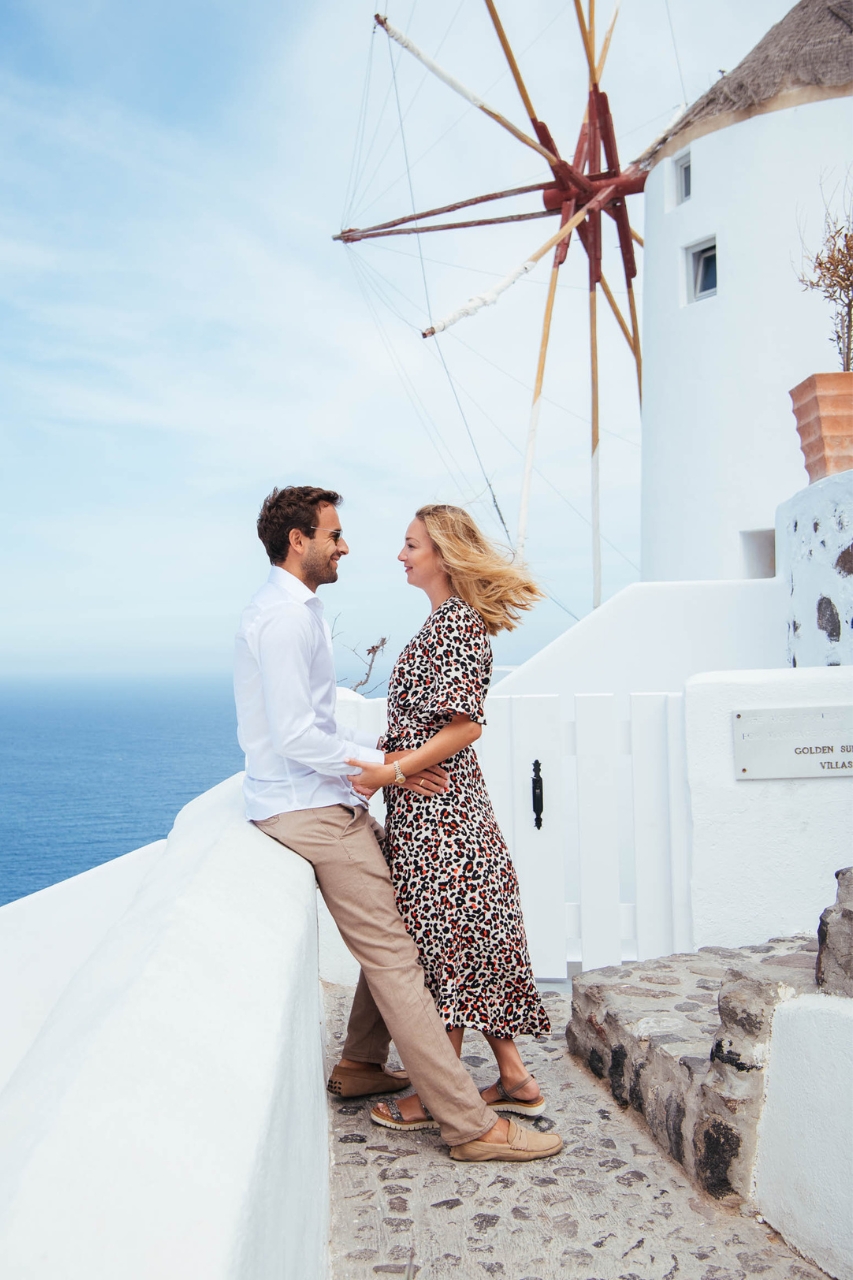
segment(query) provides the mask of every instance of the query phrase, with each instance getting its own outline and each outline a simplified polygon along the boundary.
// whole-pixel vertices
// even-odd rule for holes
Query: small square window
[[[687,251],[688,263],[688,300],[692,302],[714,296],[717,291],[717,258],[715,241],[711,241]]]
[[[689,152],[676,161],[676,201],[679,205],[691,197],[691,158]]]

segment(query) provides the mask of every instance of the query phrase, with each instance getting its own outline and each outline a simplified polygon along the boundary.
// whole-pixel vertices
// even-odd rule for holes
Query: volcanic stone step
[[[655,1141],[681,1164],[695,1182],[714,1197],[748,1196],[756,1144],[757,1125],[764,1094],[764,1074],[774,1005],[797,994],[815,991],[816,940],[806,934],[742,948],[705,947],[694,953],[589,971],[574,978],[571,1020],[565,1030],[569,1048],[597,1076],[608,1081],[615,1101],[642,1114]]]

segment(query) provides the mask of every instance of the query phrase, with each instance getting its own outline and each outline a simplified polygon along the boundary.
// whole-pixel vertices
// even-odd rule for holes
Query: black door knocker
[[[541,765],[538,759],[533,762],[532,793],[532,804],[536,829],[541,829],[542,825],[542,816],[544,804],[543,795],[543,780],[541,774]]]

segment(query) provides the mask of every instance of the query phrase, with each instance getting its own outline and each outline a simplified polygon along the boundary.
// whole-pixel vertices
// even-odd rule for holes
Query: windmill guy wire
[[[461,389],[471,402],[519,456],[523,456],[522,450],[477,401],[468,389],[459,383]],[[569,508],[582,522],[591,528],[591,522],[548,477],[534,464],[533,471]],[[639,573],[641,569],[614,543],[602,534],[602,541],[618,554],[629,566]]]
[[[442,351],[440,345],[435,344],[453,396],[463,422],[470,443],[484,480],[488,488],[497,515],[508,540],[512,541],[508,528],[489,477],[482,460]],[[398,113],[401,139],[412,208],[412,213],[417,212],[414,196],[396,74],[396,70],[390,40],[388,45],[395,97]],[[432,320],[431,306],[425,269],[419,236],[416,236],[427,311],[431,324]]]
[[[348,219],[358,180],[358,175],[361,168],[361,157],[363,149],[371,82],[373,58],[377,28],[375,23],[371,33],[366,71],[356,131],[356,142],[347,182],[341,218],[342,224]]]
[[[403,366],[376,312],[365,285],[359,276],[356,268],[357,258],[352,258],[351,262],[357,284],[394,369],[413,408],[416,416],[432,446],[454,485],[461,495],[465,494],[466,486],[460,483],[459,477],[465,478],[464,472],[455,459],[442,438],[440,432],[407,376]],[[443,448],[457,469],[457,475],[442,453]],[[430,425],[435,436],[430,432]]]
[[[669,4],[669,0],[664,0],[672,41],[682,92],[682,100],[685,105],[688,102],[683,76],[678,50],[672,19]]]
[[[442,134],[411,162],[412,170],[445,139],[475,108],[470,105],[447,127]],[[520,56],[536,45],[571,6],[571,0],[568,1],[546,24],[530,42],[521,49]],[[370,209],[402,179],[398,178],[385,188],[365,206],[360,207],[361,217]],[[505,69],[483,92],[489,93],[511,74]],[[437,57],[444,42],[444,38],[433,56]],[[366,189],[363,198],[368,194]]]
[[[479,402],[467,387],[455,376],[454,384],[467,398],[489,424],[510,446],[517,454],[522,455],[522,450]],[[534,472],[581,521],[589,527],[591,522],[538,466],[534,466]],[[368,268],[382,283],[396,292],[417,311],[420,306],[362,257],[354,259],[360,270]],[[376,281],[364,276],[385,306],[408,328],[417,330],[417,326],[407,319],[388,297]],[[488,364],[524,388],[530,390],[528,384],[511,374],[465,342],[457,338],[459,343]],[[639,573],[639,566],[611,540],[602,534],[602,540],[628,564]],[[582,418],[558,403],[543,396],[543,400],[559,410],[588,423],[588,419]],[[630,444],[636,443],[624,437],[615,436]],[[566,612],[575,617],[571,610],[560,604]],[[434,421],[433,428],[438,431]],[[426,409],[419,400],[425,413]],[[454,457],[454,463],[459,466]]]
[[[529,392],[533,389],[530,384],[514,375],[463,340],[455,333],[451,333],[451,338],[494,369]],[[421,307],[362,255],[360,262],[368,267],[378,278],[419,312]],[[590,418],[567,408],[557,401],[543,394],[542,401],[588,426]],[[494,278],[498,273],[426,257],[424,261],[456,269],[475,272]],[[601,427],[601,434],[620,440],[634,448],[640,448],[640,443],[609,428]],[[383,300],[392,312],[411,329],[421,332],[419,326],[408,319],[382,294]],[[375,249],[414,259],[418,256],[391,249],[384,245],[374,244]],[[557,288],[585,291],[584,286],[562,285]],[[526,283],[539,283],[529,279]]]
[[[366,199],[371,187],[382,167],[384,161],[400,132],[401,122],[393,133],[360,194],[359,198],[362,203]],[[406,119],[425,84],[429,79],[429,72],[425,71],[421,80],[402,115],[402,120]],[[390,95],[392,86],[389,85],[380,112],[365,162],[365,167],[374,143],[378,135],[384,113],[384,109]],[[463,7],[465,0],[461,0],[436,50],[436,56],[446,41]],[[342,219],[342,226],[351,221],[356,197],[354,190],[350,205]],[[372,39],[376,34],[378,24],[374,21],[372,32]],[[398,63],[403,53],[402,48],[396,57]],[[371,43],[371,55],[373,47]]]

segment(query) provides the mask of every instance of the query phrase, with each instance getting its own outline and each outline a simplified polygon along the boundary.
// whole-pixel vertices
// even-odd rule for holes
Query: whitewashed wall
[[[769,1052],[766,1098],[758,1129],[754,1200],[766,1220],[792,1245],[838,1280],[853,1280],[853,999],[822,995],[805,995],[779,1005],[775,1011]]]
[[[781,579],[725,582],[641,583],[629,586],[563,634],[500,682],[495,691],[501,695],[613,693],[618,696],[620,714],[626,714],[628,695],[643,692],[680,692],[686,680],[699,672],[733,669],[780,667],[787,665],[785,642],[787,604]]]
[[[823,221],[823,188],[829,196],[843,183],[849,163],[851,99],[840,98],[761,115],[691,142],[692,196],[676,204],[674,157],[665,158],[650,172],[645,191],[642,561],[643,579],[732,579],[747,573],[740,531],[773,529],[776,506],[808,483],[787,391],[812,373],[836,368],[828,308],[815,294],[804,294],[795,276],[801,262],[801,234],[813,249],[819,243]],[[718,286],[716,296],[688,304],[686,297],[686,250],[712,235],[717,241]]]
[[[66,948],[67,984],[57,993],[60,956],[47,983],[26,944],[22,972],[34,978],[45,1020],[25,1033],[31,1038],[0,1096],[0,1274],[20,1280],[244,1280],[281,1280],[282,1275],[318,1280],[325,1275],[327,1235],[327,1110],[322,1064],[314,876],[309,865],[245,822],[238,775],[201,796],[180,812],[162,855],[153,858],[130,901],[115,889],[115,868],[106,867],[0,910],[0,937],[7,936],[7,962],[29,930],[44,939],[46,924],[75,933],[72,916],[85,900],[92,925],[86,938]],[[14,1017],[14,1006],[3,1001],[0,1018]]]
[[[736,946],[762,943],[772,936],[814,931],[821,912],[835,897],[835,870],[850,863],[853,823],[853,777],[837,775],[815,778],[737,780],[735,768],[732,713],[742,709],[853,705],[853,671],[849,668],[809,668],[758,672],[713,672],[690,679],[685,690],[687,759],[692,819],[691,888],[694,945]]]

